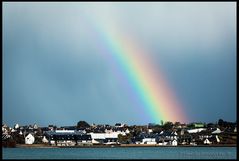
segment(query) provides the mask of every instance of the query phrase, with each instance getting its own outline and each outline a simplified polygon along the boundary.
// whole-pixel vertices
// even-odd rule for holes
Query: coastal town
[[[2,147],[32,147],[36,146],[49,147],[98,147],[110,146],[112,147],[119,146],[135,146],[133,147],[140,146],[236,146],[237,138],[237,122],[227,122],[220,119],[215,123],[191,123],[187,124],[178,122],[162,122],[159,124],[150,123],[147,125],[129,125],[121,123],[117,123],[114,125],[102,124],[104,125],[89,124],[85,121],[80,121],[74,126],[64,126],[58,127],[54,125],[49,125],[46,127],[40,127],[36,124],[23,126],[16,124],[12,127],[10,127],[5,124],[2,125]]]

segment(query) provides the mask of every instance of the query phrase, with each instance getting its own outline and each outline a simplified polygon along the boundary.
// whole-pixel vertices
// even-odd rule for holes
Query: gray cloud
[[[185,112],[191,119],[190,121],[216,121],[220,118],[233,121],[236,117],[236,59],[236,6],[234,2],[222,3],[87,3],[21,3],[3,2],[3,70],[4,74],[3,109],[3,122],[10,124],[16,123],[27,124],[36,122],[43,125],[54,123],[59,125],[66,124],[73,124],[80,120],[85,120],[89,122],[103,123],[127,122],[131,124],[144,124],[150,122],[150,118],[141,107],[131,100],[131,94],[127,93],[127,89],[117,77],[115,71],[99,49],[100,38],[91,30],[101,26],[108,27],[116,26],[118,30],[133,39],[138,46],[142,47],[164,73],[175,93],[184,106]]]

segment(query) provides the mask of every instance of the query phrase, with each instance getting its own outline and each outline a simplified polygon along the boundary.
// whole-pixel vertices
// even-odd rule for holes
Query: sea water
[[[114,147],[112,148],[2,148],[3,155],[3,159],[237,159],[236,151],[236,147]]]

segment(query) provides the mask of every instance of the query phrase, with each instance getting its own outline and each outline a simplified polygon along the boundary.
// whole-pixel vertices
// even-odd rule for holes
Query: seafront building
[[[214,124],[210,123],[206,125],[198,123],[196,124],[189,124],[187,125],[178,123],[174,125],[170,123],[166,126],[162,125],[151,124],[147,126],[129,126],[125,124],[117,123],[113,126],[109,125],[97,125],[93,124],[90,126],[85,127],[69,126],[58,127],[53,125],[49,125],[48,127],[40,127],[35,124],[27,126],[21,126],[17,123],[13,128],[9,127],[5,124],[2,125],[2,142],[4,146],[10,140],[14,140],[18,144],[46,144],[54,146],[81,146],[104,145],[133,144],[144,144],[162,146],[195,145],[231,144],[236,143],[237,135],[236,127],[236,123],[231,123],[223,122],[220,124]]]

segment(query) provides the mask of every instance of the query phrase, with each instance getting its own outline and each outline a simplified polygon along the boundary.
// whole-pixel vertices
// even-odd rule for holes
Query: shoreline
[[[143,147],[237,147],[237,144],[223,144],[205,145],[180,145],[176,146],[164,145],[157,145],[139,144],[129,144],[111,145],[92,145],[74,146],[54,146],[46,144],[34,144],[30,145],[24,144],[17,144],[15,148],[126,148]]]

